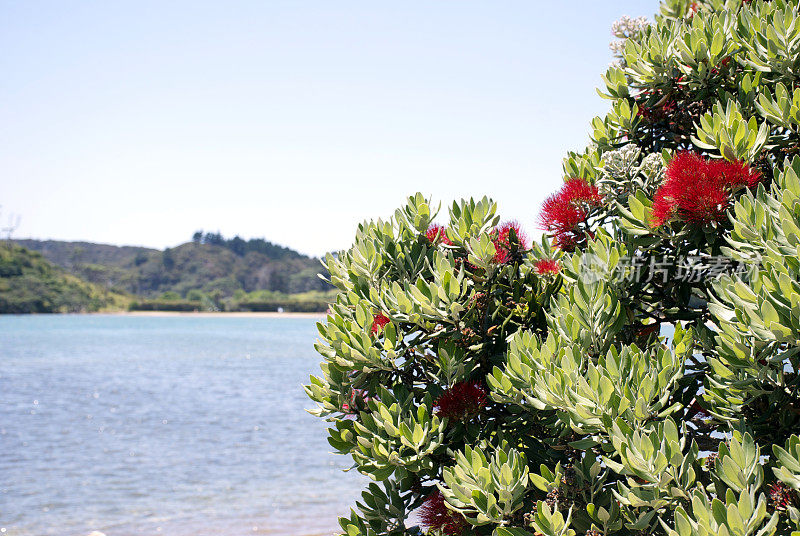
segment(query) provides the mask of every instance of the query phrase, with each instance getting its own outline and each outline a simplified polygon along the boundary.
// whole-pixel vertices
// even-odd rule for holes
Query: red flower
[[[636,102],[638,110],[637,115],[649,123],[656,123],[664,120],[670,117],[677,110],[678,106],[677,102],[668,95],[663,95],[659,92],[647,91],[643,91],[638,97]],[[647,102],[654,98],[654,94],[658,98],[656,103],[649,107]],[[674,79],[675,84],[680,84],[683,80],[683,76]]]
[[[740,161],[730,162],[719,160],[707,160],[696,154],[685,152],[677,155],[667,167],[664,183],[660,186],[655,195],[651,215],[651,222],[654,227],[659,227],[676,216],[684,221],[699,223],[709,223],[715,221],[723,221],[726,217],[726,212],[732,202],[731,193],[743,187],[754,187],[761,179],[761,174]]]
[[[665,195],[661,188],[655,194],[651,212],[651,225],[658,228],[672,218],[675,212],[676,206],[673,199]]]
[[[560,270],[560,265],[558,261],[553,259],[538,259],[534,264],[534,271],[539,275],[551,274],[553,275],[557,274]]]
[[[428,229],[426,233],[426,237],[430,243],[435,245],[440,243],[447,245],[452,245],[452,243],[447,237],[445,233],[445,229],[443,226],[436,224],[432,224]]]
[[[503,264],[510,258],[512,245],[511,232],[513,230],[519,250],[524,250],[528,249],[527,237],[521,229],[520,224],[514,221],[510,221],[502,224],[494,230],[495,236],[493,242],[496,252],[493,261],[498,264]]]
[[[585,232],[581,229],[581,225],[586,223],[589,209],[597,206],[603,201],[597,187],[589,182],[579,178],[571,178],[564,183],[559,191],[547,198],[543,204],[540,215],[540,226],[545,230],[553,234],[555,243],[560,249],[569,250],[574,248],[577,243],[585,237]]]
[[[447,507],[443,496],[440,491],[436,491],[427,498],[420,509],[420,522],[429,529],[439,530],[445,534],[452,536],[460,534],[467,524],[465,519],[461,515]]]
[[[782,482],[775,482],[769,486],[768,491],[770,501],[769,502],[770,507],[774,510],[781,511],[785,511],[795,503],[796,493]]]
[[[602,200],[597,187],[585,180],[578,178],[571,178],[565,182],[561,189],[560,194],[565,198],[574,204],[584,203],[591,206],[598,206]]]
[[[573,251],[584,236],[581,232],[566,232],[564,233],[556,234],[554,237],[554,243],[556,247],[564,251]]]
[[[482,407],[486,404],[487,399],[486,392],[481,386],[476,383],[466,382],[459,382],[444,392],[434,403],[436,414],[452,421],[461,420],[466,420],[477,414]]]
[[[739,161],[714,160],[708,163],[711,174],[717,176],[721,176],[724,184],[734,189],[742,187],[753,188],[762,180],[762,176],[760,172],[751,168],[743,162]]]
[[[540,215],[541,226],[546,230],[559,234],[571,231],[586,219],[586,211],[580,206],[572,203],[565,199],[559,192],[546,199],[542,207],[541,217]]]
[[[378,313],[378,314],[374,316],[373,321],[371,327],[371,334],[374,335],[381,331],[385,326],[391,322],[389,318],[382,313]]]

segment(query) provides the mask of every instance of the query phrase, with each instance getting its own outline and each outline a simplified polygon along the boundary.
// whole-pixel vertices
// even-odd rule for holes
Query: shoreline
[[[123,311],[115,312],[75,313],[79,314],[117,316],[169,317],[203,317],[210,318],[227,317],[250,318],[317,318],[321,319],[326,317],[328,313],[322,312],[218,312],[185,311]]]

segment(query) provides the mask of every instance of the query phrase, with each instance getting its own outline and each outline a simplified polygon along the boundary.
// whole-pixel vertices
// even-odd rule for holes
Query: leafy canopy
[[[612,103],[608,114],[591,121],[592,146],[564,158],[564,184],[543,206],[541,223],[547,235],[530,245],[518,224],[502,222],[494,202],[486,198],[454,202],[439,225],[434,223],[440,211],[419,193],[387,219],[362,223],[351,249],[325,259],[331,282],[342,291],[320,331],[321,372],[305,389],[317,405],[315,413],[331,422],[330,444],[375,481],[340,526],[346,535],[467,534],[507,536],[634,535],[653,534],[675,536],[800,534],[800,420],[800,65],[800,11],[793,0],[666,0],[652,25],[631,18],[616,26],[618,61],[604,74],[601,95]]]

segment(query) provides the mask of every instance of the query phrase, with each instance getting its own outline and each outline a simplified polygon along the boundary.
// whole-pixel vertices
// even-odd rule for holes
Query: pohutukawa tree
[[[564,185],[546,201],[539,215],[545,237],[530,245],[518,223],[501,223],[495,203],[485,198],[454,203],[438,225],[430,202],[416,194],[388,220],[361,224],[352,248],[324,261],[340,293],[321,331],[322,373],[305,388],[331,426],[330,443],[337,452],[351,456],[356,469],[374,479],[355,508],[339,522],[347,536],[419,534],[526,536],[600,535],[757,536],[800,534],[800,377],[800,16],[796,0],[667,0],[652,24],[626,18],[615,26],[617,63],[605,72],[601,94],[611,101],[611,112],[591,121],[592,146],[564,158]]]

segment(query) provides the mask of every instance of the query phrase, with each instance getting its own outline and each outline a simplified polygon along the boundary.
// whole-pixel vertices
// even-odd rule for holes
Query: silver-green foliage
[[[388,219],[360,224],[352,247],[323,261],[340,293],[325,322],[319,323],[321,372],[305,387],[318,415],[331,422],[329,442],[336,452],[352,457],[354,468],[374,479],[348,517],[339,519],[343,534],[370,536],[455,533],[506,536],[644,535],[695,536],[765,536],[800,533],[800,377],[800,14],[797,2],[786,0],[665,0],[654,25],[639,24],[616,49],[622,61],[604,74],[601,95],[611,101],[609,114],[591,121],[592,146],[564,158],[564,175],[597,186],[603,202],[586,210],[582,239],[561,251],[548,236],[530,245],[517,237],[518,228],[502,238],[497,204],[487,198],[452,203],[446,217],[425,197],[416,193]],[[734,191],[728,219],[701,226],[685,220],[654,226],[654,199],[676,154],[687,149],[710,159],[741,160],[764,174],[757,188]],[[678,282],[673,266],[685,256],[740,262],[748,270],[718,277]],[[654,262],[666,259],[673,269],[662,282],[654,274]],[[442,497],[445,510],[425,514],[434,497]],[[421,505],[426,525],[409,526]]]

